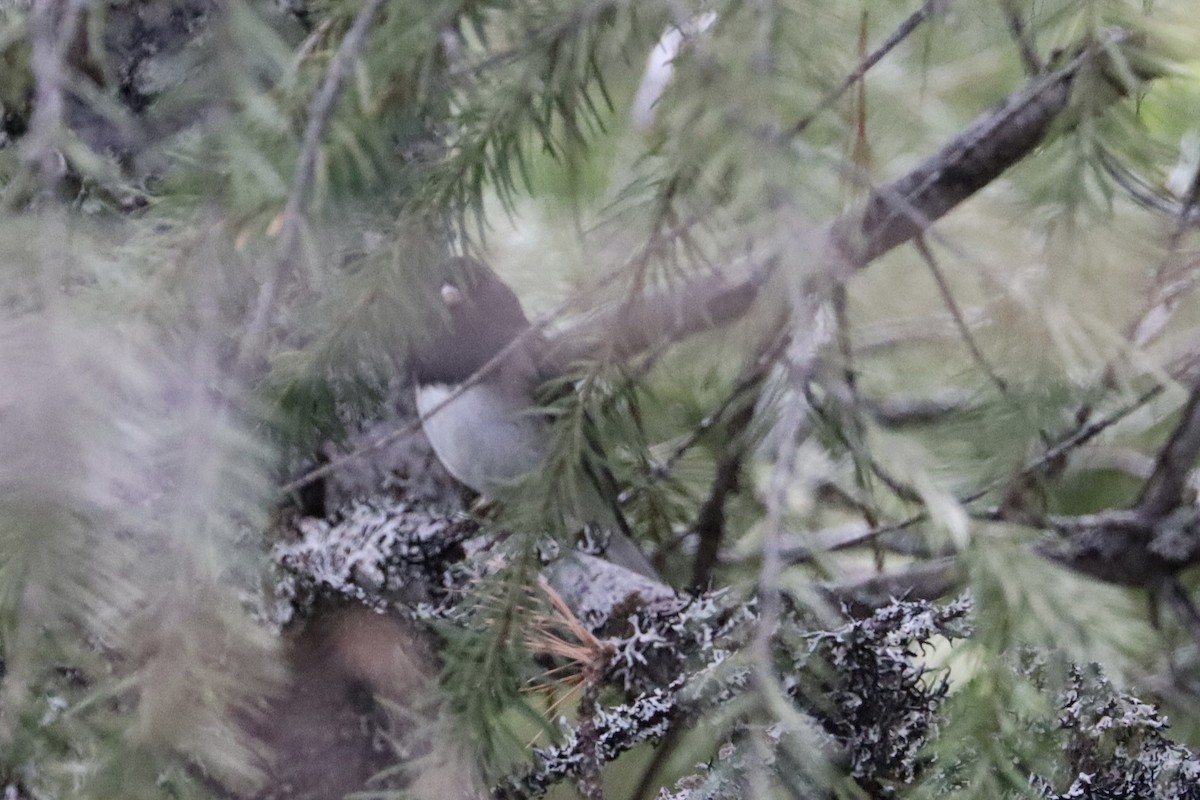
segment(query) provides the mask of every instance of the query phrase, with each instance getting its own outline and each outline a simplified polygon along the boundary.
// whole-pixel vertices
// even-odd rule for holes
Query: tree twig
[[[1196,385],[1192,391],[1182,412],[1180,421],[1159,453],[1154,470],[1144,486],[1134,507],[1154,518],[1165,516],[1184,502],[1183,494],[1188,480],[1188,475],[1200,453],[1200,385]]]
[[[963,581],[963,569],[956,555],[920,563],[903,570],[876,575],[862,580],[825,584],[819,587],[822,593],[837,603],[844,603],[860,613],[883,606],[895,599],[914,600],[930,600],[942,597],[957,587]]]
[[[726,444],[716,464],[716,471],[708,495],[698,513],[694,529],[698,542],[693,562],[691,586],[699,592],[707,589],[714,569],[718,562],[721,544],[724,538],[726,522],[725,509],[728,498],[740,490],[739,476],[747,447],[745,432],[753,418],[754,408],[753,403],[747,403],[734,414],[727,423],[725,432]]]
[[[267,273],[247,321],[234,372],[235,377],[245,378],[245,372],[260,355],[273,309],[279,293],[285,269],[295,256],[300,234],[304,208],[310,199],[320,147],[347,78],[365,43],[368,31],[384,0],[366,0],[346,34],[332,61],[321,86],[310,105],[300,151],[294,168],[290,191],[280,218],[281,227],[267,267]]]
[[[1094,56],[1089,50],[1059,70],[1036,78],[993,110],[983,114],[924,163],[904,177],[874,191],[866,203],[827,226],[829,241],[842,253],[849,271],[860,269],[877,257],[910,239],[1030,153],[1046,136],[1054,119],[1066,108],[1072,84],[1086,60]],[[668,341],[674,341],[733,322],[748,313],[773,265],[752,268],[747,276],[733,281],[719,272],[711,272],[600,313],[550,339],[550,352],[559,358],[586,356],[601,342],[616,355],[629,355]],[[286,486],[285,493],[327,475],[347,461],[417,430],[418,421],[368,446],[312,471]]]
[[[1128,403],[1100,418],[1079,425],[1075,430],[1022,467],[1015,475],[999,479],[956,499],[960,505],[969,505],[1009,482],[1036,473],[1047,465],[1060,459],[1075,449],[1082,446],[1162,393],[1164,389],[1161,385],[1156,385]],[[928,520],[928,514],[921,512],[899,521],[867,529],[839,541],[834,549],[844,549],[868,543],[874,539],[908,529]],[[796,551],[802,561],[808,557],[807,553]],[[987,518],[995,518],[996,514],[988,513]]]
[[[1175,224],[1168,238],[1166,252],[1155,269],[1147,305],[1137,319],[1131,324],[1126,333],[1126,338],[1136,347],[1143,347],[1164,330],[1177,307],[1181,297],[1193,288],[1197,281],[1195,262],[1188,264],[1184,275],[1172,274],[1171,267],[1178,261],[1183,238],[1192,223],[1191,217],[1200,199],[1200,165],[1196,166],[1186,194],[1175,215]],[[1102,152],[1102,157],[1109,155]]]
[[[1182,224],[1194,227],[1200,220],[1200,210],[1194,206],[1189,209],[1186,205],[1149,184],[1146,180],[1134,173],[1104,148],[1098,148],[1099,161],[1108,176],[1138,204],[1150,210],[1176,217]]]
[[[1028,76],[1033,76],[1039,74],[1044,70],[1044,66],[1037,52],[1036,46],[1031,35],[1022,18],[1014,0],[1003,0],[1002,4],[1005,17],[1009,31],[1018,48],[1022,63]]]
[[[946,14],[951,0],[927,0],[920,9],[909,16],[888,37],[881,45],[861,60],[854,70],[849,73],[837,87],[830,92],[818,103],[817,107],[790,127],[785,134],[789,138],[799,135],[819,116],[835,104],[847,90],[863,79],[866,73],[923,24],[927,19]]]
[[[1027,156],[1045,140],[1058,116],[1067,108],[1075,80],[1085,65],[1102,56],[1103,48],[1098,42],[1055,71],[1037,76],[994,109],[981,115],[918,167],[894,182],[873,189],[868,200],[824,228],[830,258],[835,260],[834,279],[840,281],[901,244],[906,243]],[[731,280],[717,273],[692,279],[640,298],[630,306],[600,314],[569,334],[568,339],[582,332],[592,332],[588,340],[620,341],[622,353],[638,352],[666,339],[677,341],[699,332],[719,327],[742,317],[751,307],[774,264],[756,266],[747,277]],[[1126,35],[1116,32],[1109,44],[1120,45]]]
[[[917,235],[914,239],[914,245],[929,269],[942,296],[943,302],[953,319],[961,337],[975,362],[1002,395],[1007,395],[1008,391],[1007,383],[999,375],[981,351],[947,282],[945,275],[938,264],[923,235]]]
[[[1165,585],[1163,594],[1168,604],[1173,610],[1180,621],[1189,632],[1195,642],[1200,645],[1200,612],[1177,577],[1172,577]]]

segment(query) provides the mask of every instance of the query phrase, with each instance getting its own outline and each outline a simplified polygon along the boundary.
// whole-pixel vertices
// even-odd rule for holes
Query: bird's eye
[[[440,296],[445,306],[449,308],[453,308],[463,303],[464,297],[462,291],[453,285],[447,284],[443,284],[440,290]]]

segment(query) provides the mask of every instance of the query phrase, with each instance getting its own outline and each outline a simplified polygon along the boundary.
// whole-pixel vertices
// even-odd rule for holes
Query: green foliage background
[[[766,589],[816,617],[813,581],[841,582],[908,565],[912,557],[853,549],[790,568],[763,587],[762,544],[783,532],[798,541],[839,524],[925,515],[919,537],[959,558],[976,602],[976,636],[934,655],[953,680],[938,759],[975,765],[971,780],[932,776],[897,796],[1005,797],[1029,794],[1011,764],[1040,764],[1056,711],[1047,702],[1072,663],[1100,662],[1117,683],[1155,692],[1171,707],[1176,737],[1196,741],[1196,644],[1170,621],[1151,630],[1140,591],[1087,582],[1045,562],[1023,547],[1038,531],[974,518],[1085,404],[1110,411],[1161,380],[1167,387],[1037,491],[1044,510],[1070,515],[1128,505],[1186,393],[1170,376],[1171,364],[1194,349],[1200,308],[1184,291],[1162,335],[1135,346],[1126,334],[1161,283],[1194,281],[1194,235],[1171,245],[1172,220],[1135,204],[1104,166],[1112,158],[1165,192],[1174,170],[1186,176],[1200,99],[1200,21],[1190,3],[1095,0],[927,3],[928,18],[864,79],[796,133],[868,51],[921,6],[914,2],[544,0],[384,1],[373,18],[314,151],[305,152],[313,104],[363,4],[333,0],[279,4],[224,0],[97,1],[0,9],[0,556],[0,780],[34,797],[208,797],[192,766],[239,790],[255,784],[252,748],[233,721],[280,680],[274,640],[251,613],[263,579],[263,539],[284,467],[378,409],[408,350],[422,337],[449,252],[485,254],[535,313],[563,319],[703,271],[780,265],[754,312],[735,324],[627,363],[604,351],[579,369],[581,391],[564,401],[556,457],[511,519],[554,513],[587,441],[578,422],[590,411],[621,483],[634,488],[629,513],[675,586],[689,582],[689,532],[731,439],[748,443],[741,488],[727,506],[728,554],[714,581],[739,595]],[[739,432],[724,417],[680,450],[742,380],[780,315],[825,291],[821,226],[864,198],[867,188],[903,174],[1026,79],[1005,9],[1023,21],[1038,53],[1052,66],[1120,26],[1133,36],[1113,58],[1124,99],[1102,75],[1079,82],[1069,119],[1046,145],[937,226],[929,241],[979,348],[967,348],[930,269],[913,249],[890,254],[848,283],[844,315],[848,349],[827,342],[805,397],[776,369],[757,385],[752,423]],[[689,772],[741,724],[799,730],[804,714],[767,690],[681,745],[664,778]],[[952,391],[968,400],[959,411],[917,426],[888,426],[838,394],[848,367],[863,398],[889,401]],[[515,688],[534,667],[496,641],[469,639],[445,650],[451,699],[469,700],[476,687],[453,681],[485,651]],[[819,411],[777,508],[771,505],[780,420],[799,402]],[[684,31],[669,83],[645,120],[630,112],[654,45],[669,30]],[[61,40],[58,87],[39,64],[39,18],[76,30]],[[1035,686],[1013,659],[1026,646],[1051,654],[1059,677]],[[477,731],[514,714],[492,698],[458,704]],[[766,797],[799,791],[769,771],[756,788]],[[864,796],[847,778],[834,778],[836,796]],[[44,101],[50,87],[67,96],[56,117]],[[915,493],[896,492],[883,476],[899,476]],[[312,158],[311,191],[296,168]],[[991,487],[973,506],[960,498]]]

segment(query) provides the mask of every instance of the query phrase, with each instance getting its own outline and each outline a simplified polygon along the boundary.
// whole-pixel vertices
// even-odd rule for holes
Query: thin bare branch
[[[895,428],[912,425],[923,425],[939,421],[950,415],[963,413],[971,410],[974,393],[969,391],[948,389],[931,395],[916,397],[895,397],[883,399],[863,398],[864,405],[880,425]]]
[[[771,695],[774,673],[772,644],[783,608],[781,582],[784,567],[783,550],[787,514],[801,444],[813,431],[804,389],[812,376],[819,350],[824,343],[823,332],[805,323],[816,317],[818,299],[812,292],[798,296],[792,308],[792,328],[789,344],[782,361],[790,394],[784,399],[775,432],[774,463],[765,499],[766,519],[761,547],[757,589],[759,613],[749,647],[752,664],[753,681],[765,703]]]
[[[933,600],[942,597],[960,586],[964,579],[964,570],[957,557],[947,557],[921,563],[901,571],[886,573],[861,580],[822,585],[820,590],[833,602],[845,604],[859,613],[881,607],[896,599],[914,600],[919,599]]]
[[[249,318],[234,373],[236,377],[245,378],[244,372],[259,356],[286,268],[295,256],[300,237],[304,209],[310,200],[321,144],[346,81],[365,43],[367,33],[376,15],[383,4],[383,0],[366,0],[336,52],[320,88],[309,107],[306,126],[293,174],[290,191],[281,216],[282,225],[267,268],[267,273]]]
[[[1002,395],[1009,393],[1007,385],[981,351],[961,310],[951,291],[944,274],[927,244],[923,235],[918,235],[913,239],[916,248],[928,267],[937,285],[945,306],[952,316],[961,338],[968,348],[974,361]]]
[[[1002,0],[1003,10],[1010,34],[1018,47],[1022,63],[1028,76],[1033,76],[1039,74],[1044,70],[1044,65],[1037,52],[1037,48],[1032,35],[1026,25],[1014,0]]]
[[[950,0],[927,0],[920,9],[904,20],[881,45],[865,57],[843,80],[839,85],[825,96],[812,111],[788,129],[785,135],[790,138],[799,135],[819,116],[835,104],[852,86],[861,81],[865,74],[926,21],[935,17],[944,15],[949,10]]]
[[[1161,394],[1164,389],[1161,385],[1156,385],[1128,403],[1100,418],[1083,423],[1053,446],[1049,447],[1015,474],[992,482],[979,489],[957,498],[959,504],[965,506],[977,501],[1000,487],[1023,477],[1034,475],[1047,465],[1058,461],[1074,450],[1084,445]],[[831,549],[844,549],[868,543],[875,539],[904,531],[928,520],[928,514],[921,512],[899,521],[885,524],[841,537]],[[793,548],[790,553],[799,560],[805,560],[810,556],[807,550]],[[979,515],[986,519],[998,519],[998,514],[992,510]],[[1094,520],[1087,523],[1094,526]]]
[[[887,252],[907,242],[1032,152],[1046,137],[1054,120],[1067,107],[1074,82],[1084,65],[1100,57],[1098,49],[1087,49],[1062,69],[1032,79],[1026,87],[1007,98],[999,107],[980,116],[930,159],[905,176],[874,191],[865,203],[831,225],[830,238],[852,270],[860,269]]]
[[[835,267],[832,271],[836,280],[844,280],[885,253],[909,241],[1024,158],[1045,140],[1054,122],[1067,107],[1075,80],[1086,63],[1102,57],[1099,43],[1054,72],[1039,75],[992,110],[980,116],[930,158],[902,178],[875,189],[864,203],[826,226],[825,233]],[[578,330],[571,330],[557,346],[570,351],[571,341],[604,340],[598,333],[620,343],[619,352],[632,353],[667,339],[673,341],[738,320],[751,308],[764,281],[775,265],[762,265],[736,281],[711,272],[591,318],[583,328],[594,336],[577,339]],[[1112,41],[1119,45],[1125,36],[1118,31]]]
[[[1177,578],[1172,578],[1164,588],[1163,594],[1168,604],[1173,610],[1180,621],[1189,632],[1196,644],[1200,646],[1200,612],[1185,589]]]
[[[959,336],[959,327],[949,314],[931,313],[921,317],[860,325],[856,331],[855,352],[858,358],[888,352],[897,348],[920,343],[939,343],[947,339]],[[967,326],[973,332],[986,327],[991,322],[983,308],[973,307],[962,311]]]
[[[1192,390],[1180,420],[1164,447],[1160,450],[1153,473],[1147,481],[1135,505],[1141,511],[1154,517],[1162,517],[1181,505],[1184,501],[1184,490],[1188,483],[1188,476],[1200,452],[1200,384]]]
[[[1190,182],[1188,190],[1175,215],[1175,224],[1167,242],[1166,251],[1155,270],[1145,309],[1127,330],[1126,337],[1136,347],[1143,347],[1163,331],[1172,317],[1182,298],[1195,287],[1198,279],[1195,262],[1180,264],[1181,248],[1184,235],[1194,224],[1193,213],[1200,198],[1200,165],[1198,165]],[[1106,152],[1101,152],[1107,166],[1109,160],[1116,161]]]
[[[1177,218],[1185,225],[1195,227],[1200,221],[1200,210],[1194,206],[1190,208],[1164,191],[1151,185],[1143,178],[1132,171],[1104,148],[1099,148],[1098,154],[1101,165],[1110,178],[1128,194],[1138,204],[1148,209]]]
[[[725,507],[729,497],[741,490],[739,478],[747,447],[744,434],[753,417],[754,407],[752,403],[747,403],[732,416],[726,427],[726,446],[716,464],[716,471],[708,495],[698,514],[694,529],[699,543],[693,561],[691,585],[699,591],[707,588],[718,559],[726,527]]]

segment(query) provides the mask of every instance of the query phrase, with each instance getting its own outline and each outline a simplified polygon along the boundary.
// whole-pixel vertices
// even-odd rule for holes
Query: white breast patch
[[[455,478],[481,494],[491,494],[537,467],[545,455],[545,423],[529,413],[529,400],[484,381],[471,387],[439,410],[434,411],[452,395],[456,387],[440,384],[422,386],[416,390],[416,407],[423,418],[424,430],[438,458]]]

